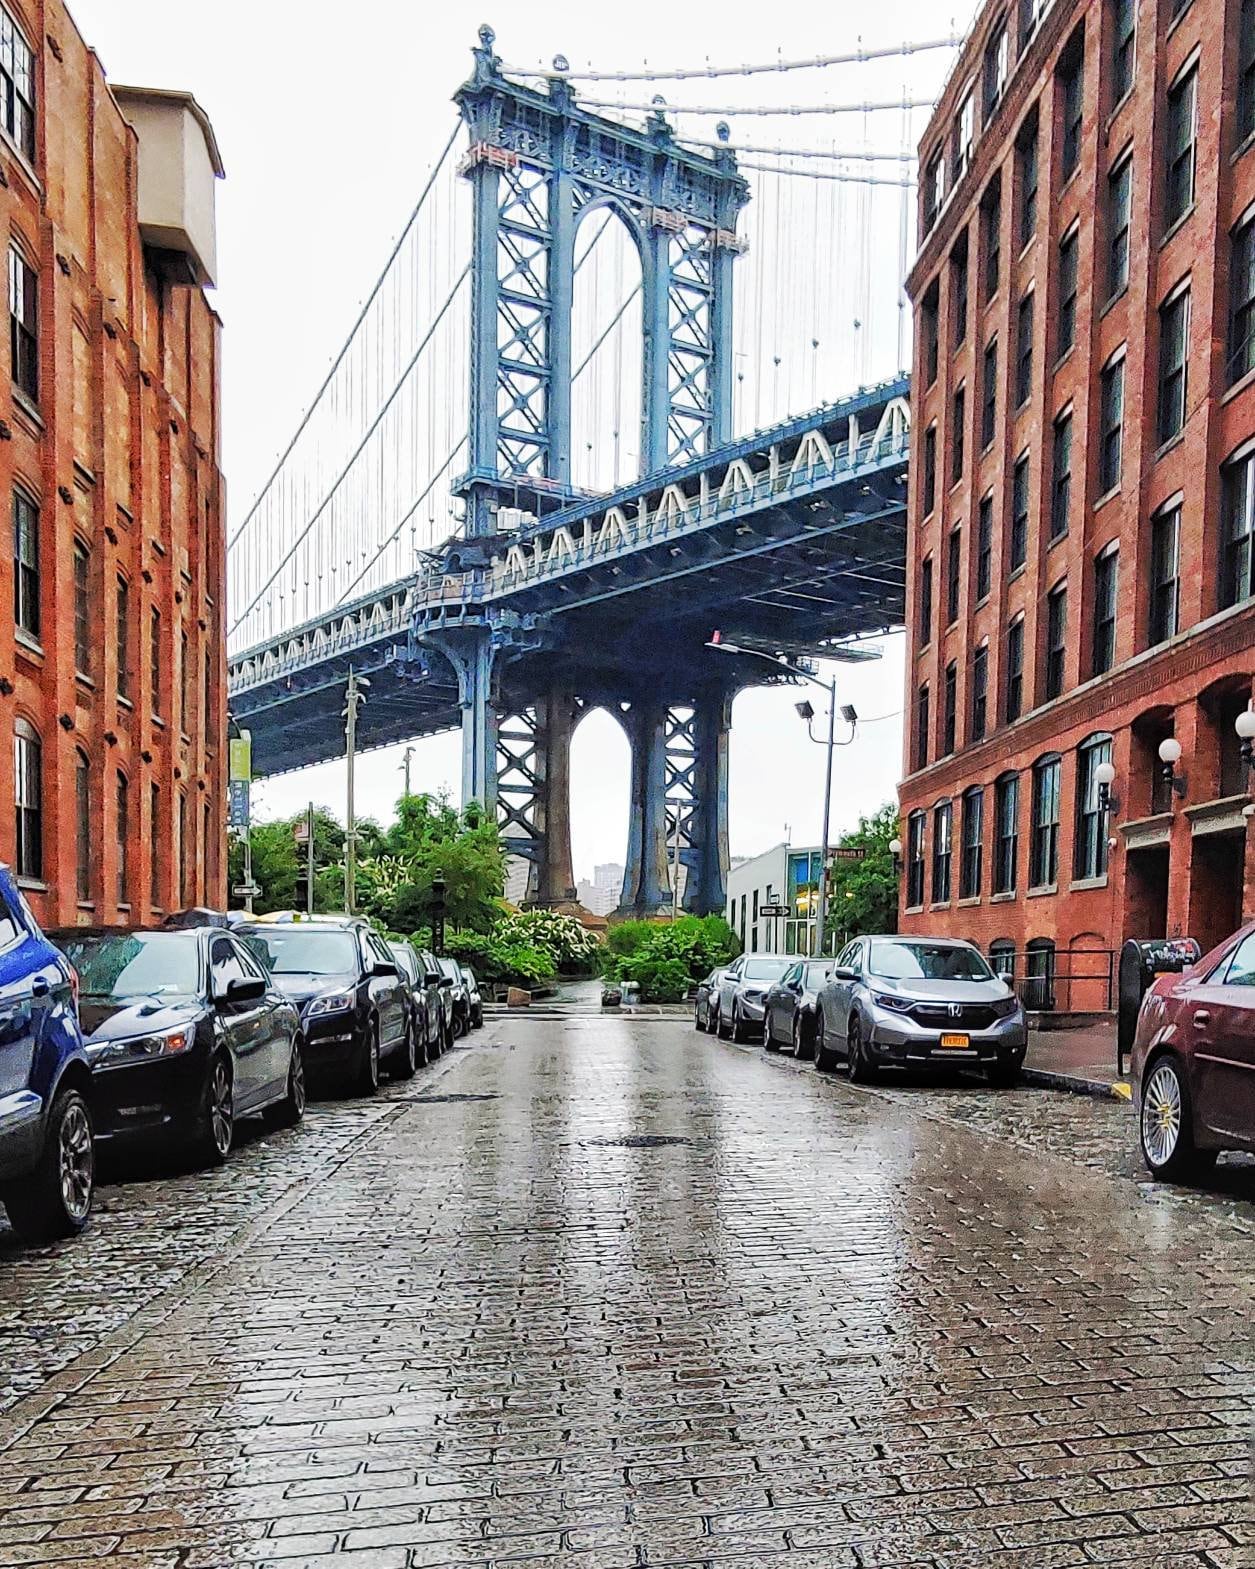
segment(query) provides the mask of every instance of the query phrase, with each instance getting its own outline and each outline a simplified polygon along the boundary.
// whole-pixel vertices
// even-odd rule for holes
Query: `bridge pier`
[[[704,692],[696,699],[694,715],[695,755],[688,877],[684,898],[685,911],[698,914],[723,913],[727,900],[727,877],[730,866],[728,831],[728,758],[733,690],[719,688]]]
[[[666,703],[653,699],[633,701],[625,719],[632,753],[629,834],[620,913],[640,916],[655,915],[671,902],[671,891],[668,858],[666,796]]]
[[[458,685],[462,746],[461,799],[463,808],[477,801],[491,815],[497,808],[498,717],[495,702],[496,651],[488,624],[466,623],[424,631],[422,641],[442,654],[453,669]]]
[[[567,690],[553,687],[537,705],[536,745],[538,758],[537,845],[533,860],[528,902],[546,907],[574,903],[577,895],[573,872],[570,831],[570,748],[576,713],[575,697]]]

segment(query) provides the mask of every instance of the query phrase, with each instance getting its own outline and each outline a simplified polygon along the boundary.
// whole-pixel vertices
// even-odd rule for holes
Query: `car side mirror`
[[[382,960],[376,960],[372,966],[370,974],[374,978],[397,978],[399,974],[397,967],[394,963]]]
[[[223,994],[217,999],[232,1005],[261,1000],[265,996],[267,988],[266,983],[259,978],[238,976],[229,981]]]
[[[832,972],[834,979],[845,981],[853,981],[858,979],[858,972],[855,968],[845,965],[837,965]]]
[[[445,977],[439,972],[433,971],[425,972],[424,981],[425,985],[438,987],[444,983]]]
[[[439,983],[440,987],[451,989],[454,984],[453,980],[450,976],[441,975]]]

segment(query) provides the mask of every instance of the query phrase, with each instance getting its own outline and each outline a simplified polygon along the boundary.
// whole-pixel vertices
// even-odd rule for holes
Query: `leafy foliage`
[[[549,954],[557,971],[564,973],[590,973],[595,968],[600,946],[599,939],[585,928],[577,918],[552,910],[537,909],[509,914],[497,921],[492,932],[494,939],[505,944],[531,947]]]
[[[545,985],[555,979],[556,967],[553,958],[546,950],[520,941],[503,940],[495,933],[487,935],[479,933],[455,930],[446,934],[445,951],[473,970],[481,983],[512,984],[531,988]],[[430,934],[425,931],[415,934],[414,940],[422,945],[427,945]]]
[[[721,915],[703,917],[685,916],[674,922],[631,922],[612,929],[612,939],[626,927],[637,928],[629,933],[622,952],[610,954],[605,973],[613,979],[638,981],[644,1001],[682,1001],[691,983],[705,976],[711,969],[729,962],[739,952],[740,944],[735,932]]]
[[[253,902],[257,913],[305,907],[306,844],[295,839],[297,825],[305,823],[305,812],[276,821],[254,824],[251,833],[253,878],[262,891]],[[327,810],[314,810],[315,890],[314,908],[319,914],[343,910],[343,879],[344,829]],[[245,858],[243,837],[232,837],[229,847],[229,876],[232,887],[244,881]],[[380,830],[368,822],[362,827],[367,843],[373,843]]]
[[[889,845],[898,832],[899,822],[898,807],[887,802],[874,815],[861,817],[857,828],[842,837],[842,845],[863,847],[867,853],[861,861],[834,861],[829,886],[829,925],[833,931],[846,937],[872,933],[889,933],[897,930],[898,882]]]

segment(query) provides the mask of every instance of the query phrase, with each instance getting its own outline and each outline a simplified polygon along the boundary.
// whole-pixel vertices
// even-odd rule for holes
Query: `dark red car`
[[[1144,998],[1138,1020],[1132,1058],[1132,1078],[1144,1159],[1154,1176],[1166,1179],[1186,1179],[1209,1169],[1222,1149],[1255,1151],[1255,925],[1252,921],[1186,971],[1158,977]]]

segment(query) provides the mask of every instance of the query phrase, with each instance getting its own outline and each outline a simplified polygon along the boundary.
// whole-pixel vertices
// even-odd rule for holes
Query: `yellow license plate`
[[[967,1049],[970,1045],[970,1037],[966,1034],[947,1033],[941,1035],[940,1044],[942,1048],[957,1049]]]

